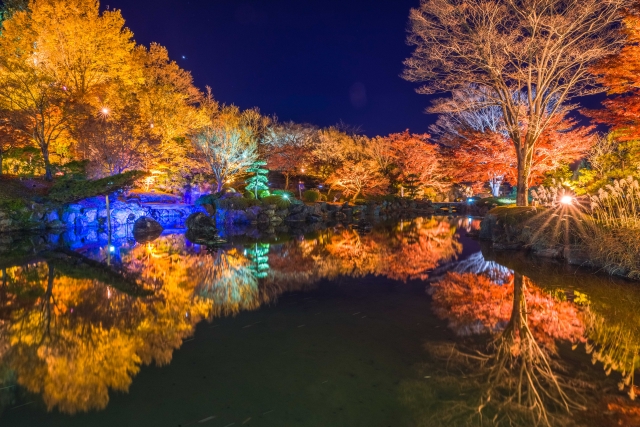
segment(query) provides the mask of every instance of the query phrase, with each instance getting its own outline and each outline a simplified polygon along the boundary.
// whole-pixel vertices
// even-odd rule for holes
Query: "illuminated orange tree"
[[[289,188],[289,183],[292,176],[305,174],[306,170],[305,165],[308,161],[307,157],[314,141],[317,135],[317,131],[310,126],[298,124],[291,122],[280,124],[275,124],[269,127],[265,135],[264,142],[261,147],[267,160],[267,165],[270,170],[276,171],[282,173],[285,179],[285,190]]]
[[[449,161],[442,161],[449,175],[457,182],[471,182],[476,191],[480,191],[488,184],[493,196],[498,196],[501,184],[506,181],[514,185],[517,181],[517,155],[510,138],[499,120],[496,127],[483,127],[474,129],[470,124],[463,120],[453,123],[441,124],[440,141],[447,147],[443,150]],[[527,179],[527,187],[540,184],[547,173],[569,164],[585,156],[594,144],[593,126],[579,126],[575,119],[567,117],[567,111],[562,111],[551,118],[549,124],[539,138],[533,150],[530,172]]]

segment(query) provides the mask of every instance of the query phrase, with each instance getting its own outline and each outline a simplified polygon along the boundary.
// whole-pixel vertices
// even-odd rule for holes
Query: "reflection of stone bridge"
[[[465,202],[432,202],[432,206],[436,213],[459,213],[463,211],[465,206]]]

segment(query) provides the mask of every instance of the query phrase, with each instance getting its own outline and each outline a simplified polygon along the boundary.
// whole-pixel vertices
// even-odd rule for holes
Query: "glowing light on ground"
[[[564,195],[560,200],[560,202],[565,205],[569,205],[573,204],[573,197],[568,195]]]

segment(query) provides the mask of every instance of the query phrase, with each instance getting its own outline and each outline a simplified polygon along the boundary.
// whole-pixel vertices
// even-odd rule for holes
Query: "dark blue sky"
[[[360,126],[362,131],[370,136],[402,131],[407,128],[414,132],[426,132],[435,117],[424,114],[430,98],[414,92],[416,85],[401,79],[402,61],[412,53],[405,41],[409,9],[418,5],[417,0],[103,0],[101,6],[120,9],[137,42],[147,45],[153,40],[167,47],[172,58],[193,74],[196,84],[201,88],[210,85],[217,100],[246,108],[258,106],[264,114],[275,114],[281,119],[327,126],[341,121],[353,126]]]

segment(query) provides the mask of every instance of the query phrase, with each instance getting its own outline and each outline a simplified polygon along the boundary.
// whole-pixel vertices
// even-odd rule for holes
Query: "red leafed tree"
[[[608,88],[608,97],[603,103],[606,109],[586,111],[588,115],[598,122],[608,125],[619,140],[624,141],[639,139],[640,135],[640,17],[634,14],[630,14],[624,20],[624,31],[627,37],[625,46],[620,52],[605,59],[592,68],[593,72],[599,76],[601,84]]]
[[[387,137],[391,142],[391,144],[396,154],[397,163],[401,171],[400,180],[402,181],[407,179],[409,175],[417,176],[421,185],[425,187],[431,187],[438,190],[442,190],[445,185],[443,180],[444,176],[442,172],[442,168],[439,150],[437,145],[429,142],[430,136],[427,134],[410,134],[408,130],[402,133],[392,134]]]
[[[359,162],[346,161],[335,173],[331,175],[327,181],[331,189],[342,191],[346,197],[351,197],[352,201],[355,201],[359,195],[367,196],[383,194],[387,188],[389,183],[386,177],[381,174],[372,160],[363,160]]]
[[[432,188],[438,191],[442,190],[446,187],[439,148],[436,144],[430,142],[430,134],[411,134],[407,129],[406,131],[372,139],[367,146],[367,155],[375,161],[380,171],[391,180],[403,183],[410,179],[416,179],[420,188]]]
[[[488,183],[494,196],[498,196],[500,186],[504,181],[515,185],[517,178],[517,161],[515,149],[509,136],[500,130],[493,130],[486,128],[483,132],[462,127],[454,134],[449,134],[442,139],[448,147],[449,161],[444,163],[449,175],[456,181],[472,182],[474,189],[480,190]],[[534,149],[531,170],[527,183],[528,187],[539,184],[546,173],[566,164],[569,164],[585,156],[594,142],[593,127],[580,127],[575,119],[567,117],[565,111],[557,114],[550,120],[550,124],[540,137]]]

